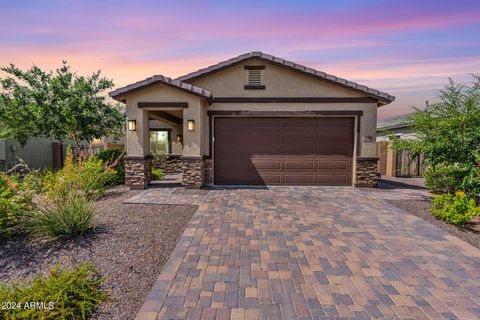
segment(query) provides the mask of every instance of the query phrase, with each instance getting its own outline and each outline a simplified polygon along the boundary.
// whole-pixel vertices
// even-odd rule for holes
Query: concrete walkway
[[[274,187],[272,188],[209,190],[185,190],[181,188],[149,189],[128,201],[134,203],[193,204],[199,207],[167,263],[138,315],[137,319],[399,319],[480,319],[480,251],[439,228],[386,203],[380,199],[429,196],[426,191],[405,189],[377,190],[356,189],[344,187]]]

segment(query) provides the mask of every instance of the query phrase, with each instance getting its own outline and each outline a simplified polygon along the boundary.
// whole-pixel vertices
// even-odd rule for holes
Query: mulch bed
[[[471,223],[463,227],[452,225],[436,218],[430,213],[429,209],[431,206],[431,199],[417,200],[405,199],[407,200],[383,200],[405,211],[410,214],[414,215],[423,219],[445,230],[451,234],[463,240],[480,249],[480,221],[479,217],[474,218]]]
[[[165,264],[193,214],[197,210],[197,206],[124,204],[122,202],[140,191],[131,191],[123,186],[110,189],[106,196],[97,202],[100,213],[97,218],[95,231],[62,243],[38,244],[20,236],[0,244],[0,281],[7,281],[14,278],[23,279],[46,269],[57,262],[67,265],[79,262],[92,262],[106,280],[104,287],[110,294],[111,301],[102,304],[94,318],[99,319],[133,319],[144,301],[162,268]]]

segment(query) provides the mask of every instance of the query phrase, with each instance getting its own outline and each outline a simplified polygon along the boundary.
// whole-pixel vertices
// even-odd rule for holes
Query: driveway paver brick
[[[228,319],[480,319],[480,251],[437,227],[380,200],[388,198],[429,196],[425,191],[369,191],[344,187],[272,187],[268,188],[202,190],[164,189],[149,189],[128,201],[134,203],[184,204],[199,206],[141,309],[136,319]]]

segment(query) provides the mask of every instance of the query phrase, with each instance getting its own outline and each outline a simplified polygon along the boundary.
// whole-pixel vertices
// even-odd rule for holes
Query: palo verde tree
[[[24,71],[12,65],[0,68],[8,76],[0,80],[0,138],[10,138],[18,140],[21,144],[25,144],[30,137],[45,137],[64,141],[70,139],[78,148],[82,140],[90,141],[95,138],[99,138],[107,136],[119,137],[123,132],[124,117],[118,108],[109,104],[102,93],[114,86],[113,81],[100,77],[100,70],[87,77],[79,76],[70,70],[67,62],[63,61],[63,65],[54,72],[45,72],[36,66]]]

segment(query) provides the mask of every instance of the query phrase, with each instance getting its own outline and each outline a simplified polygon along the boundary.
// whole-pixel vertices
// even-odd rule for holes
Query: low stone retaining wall
[[[181,155],[168,155],[167,158],[162,165],[155,165],[156,168],[160,169],[165,173],[170,174],[174,174],[182,173],[182,166],[183,160],[181,160]]]

